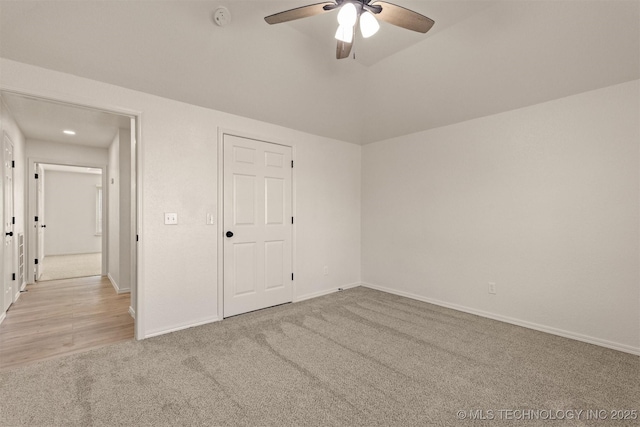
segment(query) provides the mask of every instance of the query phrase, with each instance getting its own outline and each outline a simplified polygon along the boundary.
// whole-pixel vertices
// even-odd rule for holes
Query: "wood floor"
[[[134,338],[134,322],[129,313],[130,297],[128,293],[118,295],[106,277],[94,276],[88,277],[41,282],[27,286],[27,292],[22,293],[17,302],[11,306],[4,321],[0,325],[0,370],[11,368],[42,360],[83,351]]]

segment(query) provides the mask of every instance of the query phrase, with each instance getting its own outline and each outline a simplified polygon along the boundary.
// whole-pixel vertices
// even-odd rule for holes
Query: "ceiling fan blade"
[[[355,38],[355,27],[354,25],[353,31],[353,35],[351,43],[347,43],[340,40],[337,41],[336,58],[339,59],[343,59],[349,57]]]
[[[337,2],[331,1],[304,6],[285,11],[268,16],[264,18],[267,23],[272,24],[276,24],[309,17],[333,10],[333,8],[325,9],[325,6],[335,6]]]
[[[428,32],[435,23],[433,20],[418,13],[394,4],[381,1],[375,1],[370,4],[382,6],[382,10],[379,13],[375,15],[379,20],[410,30],[422,33]]]

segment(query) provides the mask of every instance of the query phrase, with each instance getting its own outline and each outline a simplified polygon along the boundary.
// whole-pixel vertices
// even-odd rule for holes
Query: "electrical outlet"
[[[496,283],[492,282],[489,282],[488,285],[488,293],[491,294],[496,294]]]
[[[165,225],[174,225],[178,224],[177,213],[165,213],[164,222]]]
[[[329,273],[329,271],[328,266],[324,266],[323,274],[326,275],[330,274]]]

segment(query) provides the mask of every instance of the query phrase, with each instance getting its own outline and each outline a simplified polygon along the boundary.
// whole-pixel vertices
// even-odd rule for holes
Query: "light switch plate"
[[[164,224],[167,225],[174,225],[178,224],[177,213],[164,213],[165,217]]]

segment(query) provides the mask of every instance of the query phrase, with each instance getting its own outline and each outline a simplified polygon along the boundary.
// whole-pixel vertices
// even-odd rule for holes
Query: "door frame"
[[[27,190],[28,196],[26,197],[27,209],[27,215],[30,219],[34,213],[38,216],[38,225],[34,221],[33,226],[29,222],[26,227],[34,229],[33,244],[34,255],[29,253],[31,246],[29,240],[30,235],[27,235],[27,271],[29,271],[29,259],[36,258],[40,261],[33,269],[34,276],[33,279],[36,283],[42,274],[42,266],[44,259],[44,247],[46,236],[41,239],[41,235],[45,232],[38,226],[45,216],[43,214],[45,197],[44,192],[45,188],[44,183],[44,169],[40,163],[35,163],[33,169],[32,174],[37,173],[39,177],[33,188],[33,202],[29,197],[29,185],[32,183],[27,183]],[[33,206],[32,212],[28,212],[32,207],[31,202]],[[41,172],[43,179],[40,179]],[[28,279],[26,283],[30,282]]]
[[[34,217],[38,214],[37,187],[34,177],[35,165],[54,165],[82,167],[101,169],[101,184],[103,189],[107,187],[107,169],[108,165],[95,163],[80,163],[52,160],[48,160],[41,158],[28,157],[26,166],[28,170],[26,178],[29,180],[26,186],[27,195],[26,200],[27,207],[26,212],[28,218],[26,222],[25,237],[27,244],[27,262],[25,267],[27,272],[31,273],[35,267],[34,259],[38,257],[39,252],[38,231],[36,222]],[[108,196],[105,197],[106,192],[103,192],[102,219],[103,217],[103,232],[101,238],[101,275],[106,275],[108,263],[108,225],[105,220],[107,218],[108,206]],[[31,236],[31,232],[26,230],[34,230],[35,236]],[[31,241],[32,237],[36,237],[32,245]],[[29,279],[25,283],[32,283]],[[39,218],[38,224],[43,221]]]
[[[296,144],[289,141],[266,135],[258,135],[247,132],[218,127],[217,146],[217,163],[218,167],[217,184],[217,282],[218,308],[218,320],[224,320],[224,240],[222,236],[224,235],[224,158],[223,152],[224,144],[224,136],[226,135],[249,139],[257,141],[290,147],[292,151],[292,160],[294,163],[292,170],[292,183],[291,212],[293,217],[296,217],[296,188],[297,183],[295,162],[296,158]],[[292,301],[295,302],[297,293],[296,288],[297,279],[296,256],[297,252],[296,245],[296,232],[297,220],[292,226],[291,257],[293,278],[292,282]]]
[[[141,202],[143,195],[143,170],[142,129],[142,111],[130,109],[122,106],[98,104],[90,97],[74,96],[49,89],[41,89],[37,91],[33,91],[16,88],[0,83],[0,92],[9,93],[19,96],[35,98],[43,101],[63,104],[131,117],[135,122],[135,139],[132,143],[131,154],[135,157],[132,161],[132,171],[134,175],[131,180],[131,186],[136,188],[132,193],[131,211],[132,227],[130,244],[131,250],[131,296],[135,295],[135,307],[131,307],[134,311],[134,336],[137,341],[145,338],[144,319],[144,280],[145,274],[143,261],[144,257],[144,246],[138,243],[138,236],[142,236],[143,229],[142,224],[143,211]],[[32,172],[28,163],[25,167],[25,185],[28,192],[29,176]],[[29,242],[29,234],[33,232],[29,227],[25,227],[25,243]],[[25,266],[26,271],[32,271],[34,263],[33,259],[27,258],[32,263]],[[42,158],[42,163],[57,163],[50,161]],[[28,207],[30,194],[26,194],[26,202]],[[107,170],[103,170],[104,177]],[[31,252],[28,247],[26,253]],[[24,214],[30,215],[29,211]]]

